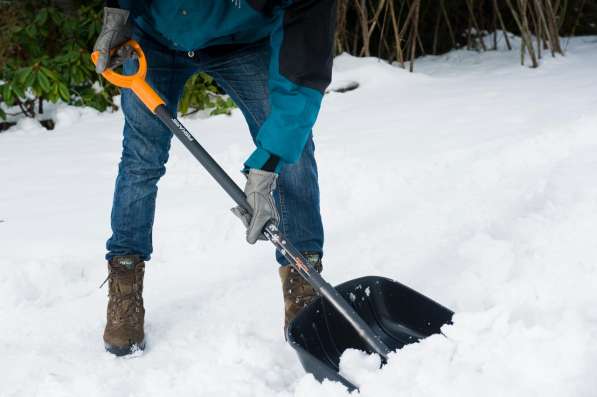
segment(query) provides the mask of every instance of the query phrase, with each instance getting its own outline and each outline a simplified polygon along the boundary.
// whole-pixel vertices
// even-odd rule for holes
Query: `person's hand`
[[[108,68],[112,68],[122,64],[125,60],[133,55],[133,50],[128,46],[122,46],[112,55],[111,50],[120,46],[131,38],[132,32],[132,24],[128,21],[129,11],[117,8],[104,7],[104,12],[102,29],[94,45],[94,51],[99,51],[99,57],[96,66],[96,72],[101,74]]]
[[[276,183],[278,175],[275,173],[251,168],[246,176],[247,180],[244,191],[248,202],[253,211],[253,215],[249,214],[246,210],[239,206],[232,209],[232,212],[239,217],[247,229],[246,236],[247,243],[254,244],[258,239],[265,240],[262,232],[267,223],[271,221],[278,225],[279,217],[272,194],[276,187]]]

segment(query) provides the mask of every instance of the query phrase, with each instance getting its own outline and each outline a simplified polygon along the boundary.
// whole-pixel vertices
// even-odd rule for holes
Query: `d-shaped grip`
[[[134,40],[130,40],[122,45],[125,46],[130,46],[135,52],[138,58],[139,67],[136,73],[132,75],[122,75],[110,69],[105,70],[101,75],[107,80],[118,87],[131,89],[146,106],[154,113],[158,106],[166,104],[158,94],[149,86],[145,80],[147,72],[147,61],[144,53],[139,43]],[[99,51],[94,51],[91,55],[92,62],[96,64],[99,57]],[[117,48],[110,50],[113,54]]]

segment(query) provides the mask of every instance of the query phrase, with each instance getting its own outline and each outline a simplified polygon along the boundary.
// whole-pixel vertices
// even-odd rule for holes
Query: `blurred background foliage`
[[[90,57],[90,51],[101,28],[103,0],[81,1],[22,0],[22,1],[0,1],[0,101],[4,106],[0,108],[0,118],[6,120],[7,116],[20,117],[36,117],[46,128],[52,129],[55,121],[44,116],[44,104],[48,102],[54,103],[61,101],[77,106],[89,106],[102,111],[117,108],[112,99],[119,91],[95,73]],[[207,110],[212,114],[227,114],[234,105],[223,93],[210,76],[199,72],[187,82],[179,110],[184,114],[190,114],[200,110]],[[1,127],[5,128],[13,124],[5,121]]]
[[[336,38],[336,50],[359,56],[377,56],[413,70],[416,57],[428,54],[441,54],[455,48],[465,47],[475,51],[497,50],[498,39],[511,48],[506,30],[521,37],[521,63],[537,68],[544,53],[553,56],[565,53],[565,47],[559,38],[563,36],[597,34],[597,0],[338,0],[338,26]],[[44,116],[44,104],[60,101],[77,106],[89,106],[102,111],[117,108],[112,99],[119,91],[96,74],[89,59],[90,51],[101,27],[103,0],[30,0],[12,1],[0,0],[0,106],[0,118],[36,117],[48,130],[53,128],[53,119]],[[234,105],[224,94],[211,77],[199,72],[188,80],[178,109],[183,115],[205,110],[213,114],[227,114]],[[5,121],[0,126],[0,131],[14,123]]]

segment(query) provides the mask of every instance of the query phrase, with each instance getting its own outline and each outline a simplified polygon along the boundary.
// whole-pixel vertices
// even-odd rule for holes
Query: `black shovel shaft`
[[[201,145],[196,140],[191,134],[176,118],[172,118],[167,110],[164,106],[159,106],[154,113],[168,128],[187,148],[193,155],[234,201],[238,205],[247,211],[252,215],[252,209],[247,203],[245,194],[231,178]]]
[[[286,240],[275,224],[269,223],[265,228],[263,232],[266,237],[301,275],[310,283],[317,292],[328,300],[343,316],[366,342],[372,350],[386,360],[390,350],[362,319],[353,308],[337,291],[333,286],[326,282],[314,268],[292,244]],[[154,110],[156,115],[193,155],[234,201],[238,205],[252,214],[252,209],[246,200],[246,196],[241,189],[219,165],[211,156],[195,139],[192,135],[177,119],[172,117],[162,104]]]

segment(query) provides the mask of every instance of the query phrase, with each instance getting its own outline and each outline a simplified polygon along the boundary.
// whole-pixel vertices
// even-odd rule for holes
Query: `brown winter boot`
[[[113,258],[108,264],[109,298],[107,310],[107,322],[103,337],[107,351],[118,356],[126,355],[145,348],[144,332],[144,312],[142,293],[143,289],[144,263],[138,256],[121,256]]]
[[[279,272],[282,283],[285,311],[284,334],[286,339],[289,324],[303,308],[309,304],[317,295],[313,288],[291,265],[279,267]],[[304,253],[303,255],[316,270],[321,273],[322,269],[321,256],[317,253]]]

